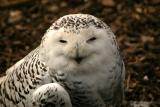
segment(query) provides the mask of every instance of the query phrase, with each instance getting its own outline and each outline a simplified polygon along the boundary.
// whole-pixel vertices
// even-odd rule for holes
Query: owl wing
[[[37,48],[31,52],[25,57],[7,70],[6,72],[6,76],[0,79],[0,106],[3,107],[30,107],[30,103],[31,99],[30,98],[35,89],[43,84],[44,84],[44,82],[48,83],[51,81],[48,73],[49,69],[46,67],[44,63],[39,60],[39,48]]]
[[[32,100],[33,102],[33,107],[72,107],[72,106],[69,95],[65,89],[60,85],[57,83],[48,83],[50,84],[46,84],[41,86],[37,89],[35,91],[33,94]]]

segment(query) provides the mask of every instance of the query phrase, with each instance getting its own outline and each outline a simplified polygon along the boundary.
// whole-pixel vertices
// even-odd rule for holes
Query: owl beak
[[[74,58],[73,58],[79,65],[81,63],[84,58],[85,57],[82,57],[79,53],[79,46],[80,45],[76,44],[76,54]]]
[[[79,57],[75,57],[74,59],[79,65],[81,62],[84,58],[82,57],[77,56]]]

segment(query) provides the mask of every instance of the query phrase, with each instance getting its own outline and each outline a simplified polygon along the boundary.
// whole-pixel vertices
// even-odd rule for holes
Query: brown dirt
[[[156,107],[160,106],[159,101],[160,103],[160,10],[160,4],[159,0],[108,0],[109,1],[103,0],[53,0],[37,0],[31,2],[15,5],[9,5],[6,7],[0,7],[0,71],[1,71],[0,75],[4,74],[7,68],[8,68],[26,55],[40,43],[41,38],[48,27],[58,18],[67,14],[76,13],[88,13],[100,18],[108,24],[112,29],[116,35],[123,56],[125,61],[126,67],[126,82],[125,80],[126,88],[125,93],[127,102],[132,101],[142,101],[155,102],[151,107]]]

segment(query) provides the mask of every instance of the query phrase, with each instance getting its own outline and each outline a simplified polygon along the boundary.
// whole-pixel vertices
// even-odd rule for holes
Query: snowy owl
[[[43,37],[40,45],[34,50],[21,60],[11,67],[6,71],[6,75],[0,79],[0,107],[115,107],[120,106],[123,99],[123,84],[125,71],[124,64],[122,59],[113,33],[109,27],[101,20],[91,15],[85,14],[70,14],[72,15],[67,15],[60,18],[52,24],[50,28],[46,32]]]

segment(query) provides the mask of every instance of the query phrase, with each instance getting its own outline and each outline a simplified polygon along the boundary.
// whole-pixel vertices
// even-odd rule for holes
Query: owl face
[[[44,41],[42,42],[45,56],[46,56],[46,60],[50,66],[59,67],[60,64],[62,69],[63,68],[67,67],[68,68],[84,68],[88,66],[89,65],[94,67],[97,63],[106,63],[106,58],[109,57],[108,61],[112,59],[111,55],[112,57],[114,50],[115,46],[112,43],[114,35],[110,32],[109,33],[105,27],[103,27],[105,24],[101,27],[96,27],[98,26],[93,24],[95,23],[88,22],[88,25],[83,25],[83,23],[79,21],[79,26],[80,27],[76,28],[78,25],[77,26],[73,26],[67,27],[71,24],[68,24],[70,22],[65,21],[67,24],[58,28],[53,28],[55,27],[53,24],[49,31],[46,33]],[[90,16],[91,19],[97,20],[97,24],[99,20],[92,16],[93,17]],[[73,17],[77,18],[77,15],[72,15],[72,19]],[[75,20],[76,20],[74,25],[76,24],[78,19],[74,19]],[[84,17],[89,17],[88,15]]]

